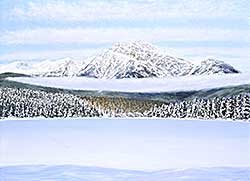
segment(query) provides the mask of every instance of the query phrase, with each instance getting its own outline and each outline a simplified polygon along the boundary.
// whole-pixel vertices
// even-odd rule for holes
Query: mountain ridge
[[[0,73],[4,73],[9,72],[17,73],[26,74],[34,76],[56,77],[67,76],[75,76],[81,68],[85,64],[84,61],[81,61],[74,59],[70,57],[66,57],[64,58],[48,60],[44,60],[39,62],[29,61],[19,61],[13,62],[9,64],[0,66]]]
[[[122,42],[114,43],[112,47],[90,58],[88,58],[89,62],[78,60],[68,57],[62,59],[52,60],[46,60],[38,63],[21,61],[9,64],[0,66],[0,73],[7,72],[23,73],[35,76],[55,77],[74,76],[81,76],[95,78],[112,79],[135,78],[151,78],[155,77],[157,78],[176,77],[194,75],[224,74],[227,73],[241,73],[230,65],[216,59],[209,58],[200,62],[199,64],[193,62],[182,58],[171,56],[162,51],[157,47],[144,41],[130,41],[128,42]]]
[[[133,78],[162,77],[172,76],[175,72],[181,75],[187,75],[187,71],[191,69],[191,63],[182,59],[173,57],[166,55],[160,52],[157,47],[142,41],[133,41],[135,42],[116,43],[109,49],[101,54],[94,57],[86,67],[81,70],[80,76],[85,76],[90,77],[111,79],[114,78]]]
[[[115,43],[111,48],[96,56],[91,60],[89,64],[80,71],[79,75],[84,76],[96,78],[114,79],[129,78],[142,78],[155,77],[159,78],[170,77],[184,76],[193,75],[214,74],[219,73],[239,73],[239,71],[235,69],[230,65],[218,60],[214,59],[209,59],[201,61],[198,65],[190,61],[180,58],[168,55],[161,51],[156,47],[146,42],[142,41],[130,41],[132,42]]]

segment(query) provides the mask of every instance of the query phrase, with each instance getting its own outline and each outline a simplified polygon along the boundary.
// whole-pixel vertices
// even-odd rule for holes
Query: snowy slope
[[[137,78],[156,77],[160,78],[165,77],[173,77],[191,75],[213,74],[222,73],[239,73],[237,70],[221,61],[210,59],[202,61],[201,64],[196,65],[190,61],[181,58],[170,56],[161,51],[156,47],[146,42],[142,41],[130,41],[132,42],[120,43],[116,43],[109,49],[105,51],[101,54],[94,57],[89,64],[80,71],[79,75],[84,76],[98,78],[112,79],[131,78]]]
[[[64,58],[54,61],[44,61],[36,64],[34,67],[32,74],[34,75],[50,77],[59,77],[68,76],[72,76],[76,75],[82,66],[84,65],[83,62],[80,62],[75,60],[71,58]]]
[[[225,63],[222,61],[217,60],[209,58],[209,59],[203,61],[193,69],[190,73],[192,75],[201,75],[206,74],[204,75],[215,74],[232,73],[240,73],[230,65]]]
[[[4,65],[0,65],[0,73],[9,72],[20,73],[32,75],[41,76],[54,77],[71,76],[76,75],[79,71],[84,65],[83,61],[76,60],[72,58],[67,57],[67,58],[58,59],[54,60],[45,60],[40,62],[36,62],[28,61],[30,62],[22,61],[15,62],[8,64]]]
[[[34,63],[30,62],[22,61],[18,61],[14,62],[7,64],[2,65],[1,63],[0,68],[0,73],[11,72],[15,73],[30,74],[32,73],[32,68],[33,70]]]
[[[229,86],[235,86],[239,85],[250,84],[250,74],[244,73],[246,74],[231,74],[217,75],[219,74],[209,75],[189,76],[169,78],[156,78],[134,79],[99,79],[79,77],[30,77],[24,78],[26,77],[7,78],[10,80],[36,85],[40,85],[50,87],[85,90],[113,91],[126,92],[163,92],[184,91],[195,90],[208,89]]]

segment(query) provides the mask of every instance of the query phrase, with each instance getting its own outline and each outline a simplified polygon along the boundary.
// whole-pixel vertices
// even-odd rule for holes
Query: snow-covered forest
[[[91,117],[100,116],[97,110],[89,105],[85,100],[79,97],[70,94],[58,93],[53,93],[28,89],[8,88],[0,88],[0,117],[21,117],[19,118],[27,117],[36,117],[40,116],[45,117],[83,117],[87,116]]]
[[[155,106],[149,111],[148,111],[146,115],[152,117],[152,116],[159,117],[164,117],[185,118],[189,118],[212,119],[220,118],[224,119],[245,120],[250,120],[250,94],[240,94],[236,96],[226,97],[222,97],[220,98],[216,97],[212,99],[195,99],[191,101],[182,101],[182,102],[162,104],[161,106]]]
[[[217,97],[210,99],[195,99],[191,101],[168,102],[168,103],[159,102],[134,100],[114,98],[81,97],[76,95],[61,93],[55,93],[28,89],[8,88],[0,88],[0,118],[11,117],[40,117],[38,116],[54,118],[55,117],[103,117],[101,116],[110,117],[150,117],[173,118],[188,118],[211,119],[222,118],[222,119],[245,120],[250,120],[250,94],[240,94],[236,96],[226,97]]]
[[[104,103],[100,101],[95,102],[94,105],[103,115],[107,115],[111,117],[149,117],[172,118],[187,118],[210,119],[222,119],[245,120],[250,120],[250,94],[240,94],[236,96],[224,97],[216,97],[209,99],[196,99],[189,101],[180,101],[176,102],[162,103],[163,102],[152,104],[152,103],[136,101],[131,101],[127,103],[122,98],[119,104],[107,103],[109,101],[103,101]],[[139,102],[138,105],[133,105],[137,102]],[[91,101],[91,105],[94,100]]]

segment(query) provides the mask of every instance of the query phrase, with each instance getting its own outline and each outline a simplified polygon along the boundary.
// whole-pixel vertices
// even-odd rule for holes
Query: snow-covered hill
[[[38,76],[55,77],[69,76],[73,76],[77,74],[82,67],[84,66],[84,62],[83,61],[79,61],[72,58],[65,58],[53,60],[45,60],[40,62],[28,61],[30,62],[24,61],[19,61],[4,65],[0,65],[0,73],[9,72],[20,73]]]
[[[196,64],[190,61],[181,58],[170,56],[161,51],[156,47],[146,42],[142,41],[131,41],[133,42],[120,43],[116,43],[109,49],[105,51],[101,54],[94,57],[89,64],[80,71],[79,75],[84,76],[98,78],[112,79],[131,78],[139,78],[156,77],[160,78],[167,77],[174,77],[190,75],[214,74],[221,73],[240,73],[230,65],[224,63],[224,62],[213,59],[204,60],[200,64]]]

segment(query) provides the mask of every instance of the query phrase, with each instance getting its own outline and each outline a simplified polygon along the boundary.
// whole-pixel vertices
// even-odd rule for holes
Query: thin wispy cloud
[[[248,48],[227,48],[219,47],[214,48],[212,47],[206,48],[202,47],[198,47],[192,48],[194,47],[183,48],[181,47],[177,48],[166,47],[159,49],[170,55],[175,56],[181,57],[192,60],[197,61],[203,60],[207,57],[214,57],[216,58],[221,57],[225,57],[226,60],[231,60],[231,61],[239,59],[239,61],[244,61],[249,57],[248,52]],[[100,53],[107,48],[81,48],[83,49],[65,50],[52,50],[30,51],[18,51],[10,52],[3,54],[0,55],[0,61],[23,60],[43,59],[56,58],[68,57],[83,58],[90,57],[96,54]],[[238,63],[237,61],[236,64]]]
[[[143,40],[151,42],[168,41],[208,41],[206,40],[215,41],[224,41],[228,40],[245,41],[247,40],[248,30],[227,30],[212,28],[214,29],[190,28],[126,28],[75,28],[65,29],[43,28],[39,28],[37,29],[32,29],[17,31],[12,31],[4,33],[0,37],[0,43],[11,44],[35,44],[68,43],[110,43],[118,41]]]
[[[158,45],[171,54],[170,52],[188,59],[202,59],[207,56],[212,56],[227,61],[238,62],[242,65],[249,63],[248,49],[250,44],[249,33],[250,1],[246,0],[146,0],[55,0],[2,0],[0,3],[0,63],[17,59],[35,59],[54,58],[66,56],[76,57],[84,55],[91,55],[91,52],[96,52],[103,48],[109,47],[115,42],[134,40],[143,40]]]
[[[17,60],[22,60],[26,61],[35,60],[54,59],[62,58],[67,57],[72,57],[76,59],[83,60],[86,58],[88,58],[97,53],[101,52],[102,49],[92,48],[94,49],[89,49],[69,50],[59,50],[57,51],[53,50],[33,51],[22,51],[10,52],[5,54],[1,54],[0,57],[0,61],[4,61],[9,62]]]
[[[51,1],[32,1],[23,5],[17,4],[8,15],[9,17],[27,20],[43,20],[66,21],[83,21],[104,20],[147,19],[165,19],[171,17],[223,17],[227,16],[234,17],[240,17],[244,14],[248,14],[248,8],[249,4],[247,0],[243,0],[239,1],[235,0],[223,0],[219,1],[211,0],[178,0],[174,1],[170,0],[145,1],[99,1],[86,0],[82,1],[63,1],[53,0]]]

